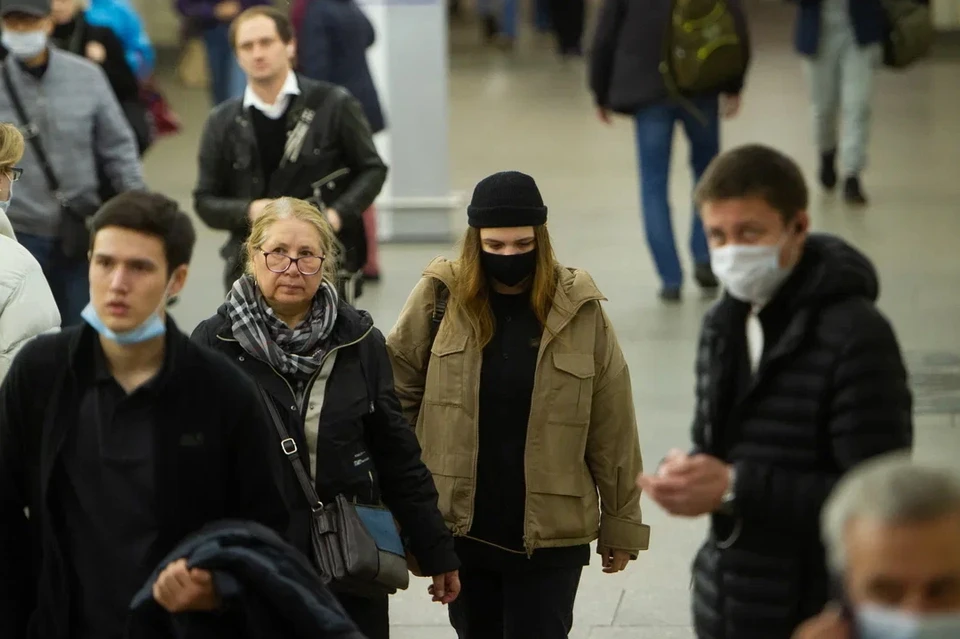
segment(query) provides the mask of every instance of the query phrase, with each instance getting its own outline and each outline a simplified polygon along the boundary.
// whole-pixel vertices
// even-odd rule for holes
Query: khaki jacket
[[[559,285],[539,351],[526,446],[525,469],[527,490],[524,544],[528,554],[539,548],[574,546],[600,540],[601,547],[636,552],[649,548],[649,527],[642,523],[639,490],[634,483],[642,465],[629,371],[610,322],[599,303],[604,299],[587,272],[558,267]],[[444,517],[456,536],[465,536],[472,527],[478,445],[479,391],[482,355],[467,322],[449,307],[431,348],[431,321],[435,300],[435,279],[452,291],[458,269],[455,263],[440,257],[431,263],[409,298],[387,342],[393,366],[397,395],[423,446],[423,459],[434,476]]]

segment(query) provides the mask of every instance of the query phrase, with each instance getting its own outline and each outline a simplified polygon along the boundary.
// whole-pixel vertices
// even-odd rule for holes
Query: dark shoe
[[[837,186],[838,178],[836,168],[836,151],[821,153],[821,162],[819,176],[821,185],[827,190],[832,190]]]
[[[695,266],[694,277],[699,286],[704,289],[710,291],[716,290],[719,286],[719,282],[712,270],[709,264],[699,264]]]
[[[665,302],[674,303],[681,301],[681,291],[679,287],[663,287],[659,294],[660,299]]]
[[[500,32],[499,23],[495,16],[491,15],[483,16],[483,33],[484,41],[488,44],[493,44]]]
[[[849,177],[845,180],[844,189],[844,199],[848,204],[860,206],[867,204],[867,198],[863,192],[859,178],[854,176],[855,177]]]

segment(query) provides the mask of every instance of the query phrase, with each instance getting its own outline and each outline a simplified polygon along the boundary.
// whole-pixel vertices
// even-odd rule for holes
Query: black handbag
[[[323,580],[335,590],[360,596],[373,597],[391,594],[409,587],[409,574],[404,546],[392,514],[384,507],[356,504],[340,494],[331,505],[322,503],[300,456],[296,441],[291,437],[270,396],[263,387],[258,387],[281,441],[281,449],[291,464],[311,510],[311,539],[313,562]]]
[[[39,129],[28,117],[18,94],[13,84],[8,67],[5,63],[0,63],[5,86],[12,104],[23,127],[24,136],[36,155],[50,189],[59,203],[61,212],[60,233],[60,249],[68,259],[81,260],[85,259],[90,249],[90,228],[93,216],[99,208],[99,203],[89,202],[70,202],[61,191],[59,182],[41,142]]]

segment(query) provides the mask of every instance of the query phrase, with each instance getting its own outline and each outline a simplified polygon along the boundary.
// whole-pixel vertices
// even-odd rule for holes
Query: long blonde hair
[[[22,159],[25,149],[25,142],[23,136],[19,130],[15,125],[8,123],[0,123],[0,170],[6,170],[11,168]]]
[[[318,209],[307,201],[289,197],[284,197],[270,201],[264,208],[263,213],[254,222],[246,244],[247,261],[245,269],[247,274],[254,275],[253,258],[257,251],[261,249],[269,231],[273,224],[281,220],[294,219],[308,223],[315,228],[319,235],[323,256],[322,277],[330,282],[336,282],[339,260],[340,245],[332,226]]]
[[[483,348],[492,340],[495,330],[495,319],[489,303],[489,282],[481,264],[482,245],[478,228],[469,227],[460,243],[460,254],[457,261],[458,273],[454,287],[451,291],[450,302],[451,311],[462,311],[472,329],[479,348]],[[552,307],[557,288],[558,266],[546,225],[534,226],[536,265],[531,290],[531,306],[541,326],[546,327],[547,318]]]

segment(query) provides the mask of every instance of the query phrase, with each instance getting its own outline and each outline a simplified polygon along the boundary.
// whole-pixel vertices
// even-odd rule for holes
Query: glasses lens
[[[277,273],[284,273],[289,267],[291,262],[291,258],[285,255],[278,253],[271,253],[264,253],[266,266],[270,270]]]
[[[299,257],[298,264],[299,271],[304,275],[315,275],[322,267],[323,258],[314,256]]]

